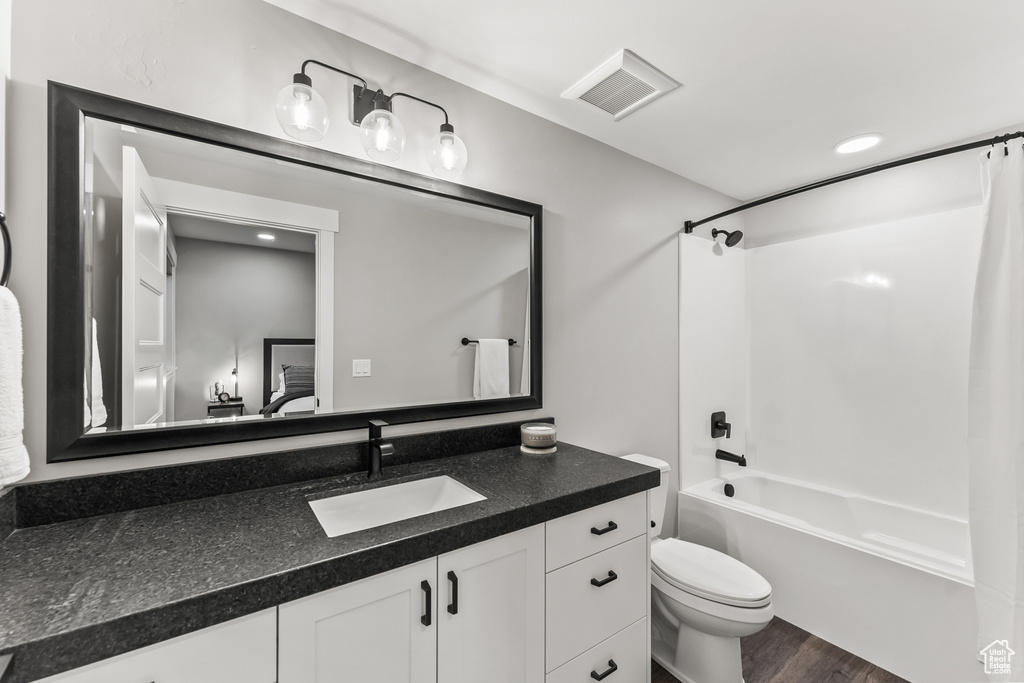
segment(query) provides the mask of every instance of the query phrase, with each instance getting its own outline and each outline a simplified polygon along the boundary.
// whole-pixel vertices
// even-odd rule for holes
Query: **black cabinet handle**
[[[608,570],[608,577],[604,579],[599,581],[598,579],[594,578],[591,579],[591,584],[597,587],[601,587],[617,579],[618,577],[614,571]]]
[[[599,674],[595,671],[591,671],[591,677],[595,680],[600,681],[615,672],[618,668],[614,660],[610,659],[608,663],[609,667],[604,673]]]
[[[617,524],[613,521],[609,521],[608,525],[605,528],[601,529],[594,527],[591,528],[591,533],[599,536],[614,530],[618,528]]]
[[[421,588],[425,595],[425,612],[421,617],[421,623],[425,626],[430,626],[432,621],[432,594],[431,587],[428,581],[424,580],[421,583]]]
[[[446,610],[451,614],[455,616],[458,612],[458,579],[454,571],[448,571],[447,577],[451,584],[451,601]]]

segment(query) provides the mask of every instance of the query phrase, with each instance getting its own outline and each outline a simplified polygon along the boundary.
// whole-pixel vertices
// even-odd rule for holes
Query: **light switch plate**
[[[353,359],[352,364],[352,377],[367,377],[371,376],[371,363],[370,359]]]

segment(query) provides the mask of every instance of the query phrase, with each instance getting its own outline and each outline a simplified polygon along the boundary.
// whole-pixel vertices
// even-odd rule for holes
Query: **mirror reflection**
[[[189,425],[200,425],[530,396],[530,304],[531,220],[529,216],[91,117],[85,117],[82,174],[86,322],[84,431],[88,434]],[[496,353],[493,340],[516,340]],[[483,342],[463,345],[463,336]]]

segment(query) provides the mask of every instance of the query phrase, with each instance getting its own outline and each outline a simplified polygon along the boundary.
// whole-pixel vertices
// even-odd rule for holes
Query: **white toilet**
[[[668,487],[669,464],[656,458],[635,454],[623,458],[662,470],[660,487],[650,492],[651,515],[652,657],[683,683],[743,683],[739,637],[750,635],[763,629],[774,616],[770,584],[754,570],[728,555],[706,547],[676,539],[658,539],[662,524]]]

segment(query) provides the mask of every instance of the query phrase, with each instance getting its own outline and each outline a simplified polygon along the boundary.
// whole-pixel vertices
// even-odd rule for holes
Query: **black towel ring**
[[[0,274],[0,286],[6,286],[9,280],[11,269],[12,258],[11,241],[4,213],[0,211],[0,232],[2,235],[4,254],[3,267],[2,274]]]

